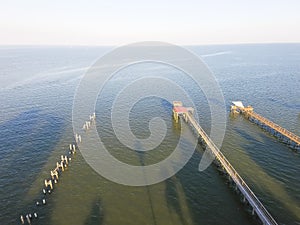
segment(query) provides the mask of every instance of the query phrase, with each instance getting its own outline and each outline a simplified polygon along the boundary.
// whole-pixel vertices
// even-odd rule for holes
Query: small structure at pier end
[[[173,115],[174,119],[178,124],[179,116],[183,116],[184,119],[187,123],[187,114],[190,113],[193,115],[194,111],[195,110],[191,107],[183,107],[183,105],[181,101],[173,101]]]

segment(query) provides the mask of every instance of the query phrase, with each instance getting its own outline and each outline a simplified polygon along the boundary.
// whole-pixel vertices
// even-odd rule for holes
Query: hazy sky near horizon
[[[87,1],[79,0],[75,1],[67,0],[1,0],[0,15],[0,45],[13,45],[17,44],[32,45],[120,45],[138,41],[164,41],[172,43],[185,45],[204,44],[249,43],[292,42],[300,42],[300,0],[244,0],[189,0],[185,1],[153,0],[149,1],[127,0],[93,0]]]

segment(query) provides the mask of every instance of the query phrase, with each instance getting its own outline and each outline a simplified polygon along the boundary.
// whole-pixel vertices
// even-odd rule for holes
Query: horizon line
[[[140,42],[129,42],[127,43],[111,45],[113,44],[102,44],[104,45],[97,44],[93,45],[87,44],[21,44],[23,43],[15,44],[0,44],[1,47],[17,47],[15,46],[24,47],[114,47],[123,46],[129,44],[138,43]],[[179,46],[188,46],[186,47],[193,46],[206,46],[235,45],[249,45],[278,44],[300,44],[300,40],[299,42],[246,42],[226,43],[209,43],[181,44],[177,44],[169,42],[163,41],[158,41],[156,42],[168,43],[173,44]],[[143,42],[148,42],[146,41],[140,41]]]

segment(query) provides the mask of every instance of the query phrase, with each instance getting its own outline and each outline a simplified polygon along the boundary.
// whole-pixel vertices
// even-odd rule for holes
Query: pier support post
[[[73,143],[73,147],[72,152],[74,155],[76,151],[76,147]]]
[[[64,166],[62,161],[60,164],[57,162],[57,167],[56,167],[58,170],[60,167],[63,172],[64,170]]]
[[[234,189],[237,193],[238,190],[238,187],[235,183],[234,188]]]
[[[178,117],[179,119],[178,112],[177,114],[174,110],[173,112],[173,116],[175,120],[176,123],[178,123]]]
[[[187,122],[187,116],[185,112],[183,115],[183,117],[185,122]]]
[[[50,171],[51,177],[54,181],[55,177],[57,181],[58,179],[58,174],[57,170],[51,171],[53,170]]]
[[[61,155],[61,161],[66,164],[68,165],[68,157],[66,156]]]
[[[22,214],[20,217],[20,219],[22,224],[24,224],[24,218]]]
[[[51,190],[53,189],[52,180],[46,180],[46,178],[44,182],[45,184],[46,189],[48,186],[50,186]]]
[[[246,201],[246,199],[244,195],[243,196],[242,202],[245,203]]]

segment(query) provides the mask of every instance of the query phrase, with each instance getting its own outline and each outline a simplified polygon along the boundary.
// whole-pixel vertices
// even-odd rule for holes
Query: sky
[[[121,45],[141,41],[162,41],[182,45],[232,44],[243,43],[257,43],[300,42],[300,0],[294,0],[185,0],[170,0],[84,0],[0,0],[0,45],[65,45],[69,46],[82,45]]]

